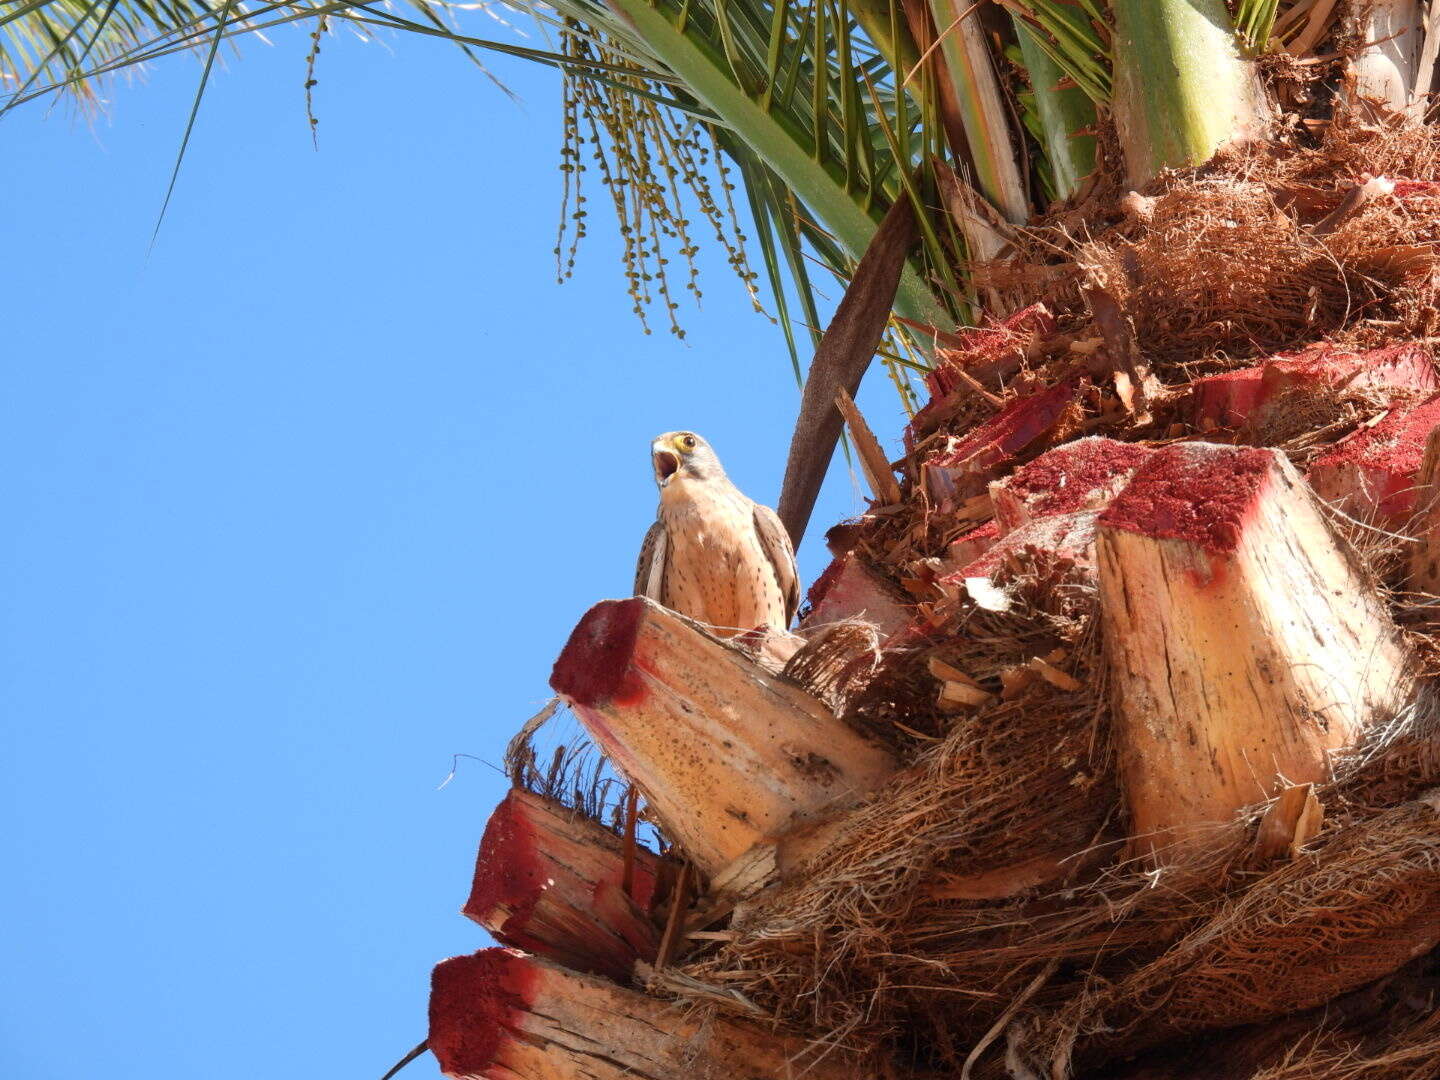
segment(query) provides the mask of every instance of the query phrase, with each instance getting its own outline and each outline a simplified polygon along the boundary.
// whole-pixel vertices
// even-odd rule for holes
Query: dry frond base
[[[1325,825],[1294,859],[1259,861],[1255,836],[1267,806],[1249,807],[1202,844],[1140,860],[1127,847],[1128,818],[1111,760],[1109,703],[1091,569],[1037,550],[1012,558],[993,583],[1007,603],[984,606],[945,583],[950,545],[991,518],[988,496],[950,505],[926,489],[924,461],[1023,397],[1073,378],[1083,387],[1065,424],[995,462],[996,479],[1077,434],[1156,444],[1199,438],[1279,447],[1302,469],[1359,427],[1429,391],[1345,383],[1282,392],[1247,429],[1197,425],[1192,381],[1321,341],[1357,351],[1411,342],[1433,351],[1440,242],[1440,131],[1335,115],[1316,140],[1236,146],[1203,168],[1168,174],[1134,197],[1097,184],[1089,202],[1022,230],[1014,254],[980,269],[987,285],[1044,308],[1003,379],[965,377],[966,363],[995,366],[997,328],[946,354],[901,462],[903,499],[832,532],[833,543],[861,554],[917,602],[911,629],[883,643],[859,626],[840,626],[800,651],[785,670],[852,723],[888,741],[908,766],[850,815],[801,871],[745,905],[722,934],[692,949],[680,970],[710,995],[737,995],[792,1031],[873,1055],[878,1069],[956,1075],[978,1045],[970,1076],[1375,1080],[1440,1076],[1440,1031],[1433,988],[1440,964],[1440,821],[1426,791],[1440,783],[1440,715],[1431,678],[1440,668],[1433,598],[1404,593],[1405,525],[1335,518],[1407,631],[1427,689],[1416,706],[1380,725],[1316,789]],[[964,679],[970,704],[942,703],[936,669]],[[1034,674],[1057,656],[1066,690]],[[1097,290],[1114,303],[1103,320],[1095,315]]]

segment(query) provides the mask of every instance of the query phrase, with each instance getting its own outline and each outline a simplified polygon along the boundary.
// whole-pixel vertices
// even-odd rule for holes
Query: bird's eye
[[[683,451],[693,451],[697,445],[697,441],[694,435],[688,434],[683,434],[675,439],[675,445]]]

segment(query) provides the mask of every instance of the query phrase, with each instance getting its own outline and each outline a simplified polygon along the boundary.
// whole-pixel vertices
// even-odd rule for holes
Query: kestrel
[[[680,431],[661,435],[652,442],[652,464],[660,495],[657,519],[646,534],[636,571],[635,594],[648,597],[679,613],[706,624],[724,637],[763,627],[786,631],[799,603],[799,583],[793,550],[788,535],[774,511],[749,499],[730,481],[712,447],[694,432]]]

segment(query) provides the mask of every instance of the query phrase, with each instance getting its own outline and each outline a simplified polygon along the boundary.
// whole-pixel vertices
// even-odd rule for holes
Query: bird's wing
[[[785,601],[787,626],[798,608],[800,596],[799,582],[794,553],[788,534],[774,510],[755,502],[753,516],[755,528],[763,550],[770,562]]]
[[[662,595],[664,575],[668,552],[668,542],[665,526],[657,519],[646,533],[636,568],[634,595],[647,597],[661,603],[665,603]]]

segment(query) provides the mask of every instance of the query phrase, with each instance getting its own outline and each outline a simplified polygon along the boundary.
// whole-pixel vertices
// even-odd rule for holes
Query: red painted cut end
[[[1022,468],[1003,483],[1007,494],[1025,504],[1030,516],[1042,516],[1069,513],[1086,508],[1137,470],[1154,452],[1152,448],[1139,444],[1121,442],[1101,437],[1090,437],[1063,445],[1047,452]]]
[[[1302,387],[1337,388],[1348,386],[1398,390],[1431,390],[1437,386],[1434,366],[1427,348],[1410,342],[1370,350],[1358,351],[1322,341],[1297,352],[1276,355],[1264,365],[1262,405],[1286,389]]]
[[[433,969],[430,1000],[428,1045],[445,1075],[455,1077],[488,1077],[495,1067],[515,1014],[529,1010],[538,974],[528,958],[510,949],[490,948],[471,955],[447,959]]]
[[[1263,369],[1260,365],[1201,378],[1192,384],[1192,422],[1198,427],[1205,428],[1207,419],[1217,428],[1235,428],[1244,424],[1261,400]]]
[[[575,628],[553,668],[550,684],[555,691],[581,707],[597,707],[618,699],[630,701],[640,689],[630,664],[646,602],[639,598],[603,601],[590,609]]]
[[[1038,303],[1025,307],[999,323],[988,319],[986,325],[965,330],[956,335],[958,343],[936,350],[937,364],[925,377],[931,398],[906,427],[904,437],[907,450],[912,450],[919,437],[930,431],[951,405],[950,396],[966,385],[955,373],[960,370],[982,380],[1006,377],[1021,367],[1026,351],[1036,338],[1052,334],[1057,328],[1056,320],[1044,304]]]
[[[811,590],[811,606],[805,621],[805,626],[816,626],[853,617],[861,617],[875,625],[882,634],[888,634],[908,624],[914,604],[894,593],[868,569],[863,559],[854,552],[836,560]]]
[[[1079,563],[1090,563],[1090,551],[1094,538],[1097,513],[1092,510],[1048,516],[1028,523],[1009,532],[979,557],[945,580],[962,582],[964,578],[989,577],[1002,567],[1010,553],[1032,549],[1054,557],[1071,559]]]
[[[964,567],[976,560],[992,547],[999,537],[999,522],[993,519],[962,535],[949,545],[947,557],[952,564]]]
[[[1395,197],[1402,199],[1414,199],[1432,197],[1440,197],[1440,182],[1412,180],[1395,180],[1393,193]]]
[[[947,451],[935,456],[926,464],[941,468],[964,468],[968,470],[984,470],[1009,458],[1052,429],[1059,421],[1064,411],[1075,399],[1079,386],[1078,380],[1067,380],[1040,392],[1012,402],[998,414],[952,445]]]
[[[1002,321],[987,320],[985,325],[968,329],[959,334],[960,343],[952,347],[936,349],[937,365],[925,378],[933,396],[939,398],[955,391],[962,384],[953,371],[960,369],[980,378],[1007,374],[1019,368],[1025,349],[1036,336],[1052,333],[1056,326],[1056,321],[1044,304],[1037,303],[1022,309]]]
[[[822,603],[837,581],[842,573],[848,556],[842,556],[834,559],[825,570],[812,584],[807,591],[806,604],[812,610]]]
[[[1366,509],[1392,519],[1408,517],[1415,509],[1414,480],[1423,460],[1425,445],[1431,430],[1440,424],[1440,395],[1415,408],[1392,410],[1380,423],[1357,432],[1311,464],[1309,475],[1317,491],[1332,499],[1351,497],[1363,499]],[[1339,491],[1342,476],[1350,476],[1361,490]]]
[[[525,935],[525,927],[533,910],[546,888],[546,876],[537,847],[536,831],[517,792],[512,790],[496,808],[488,820],[477,857],[471,892],[462,913],[493,933],[503,944],[535,951],[537,943]]]
[[[1139,469],[1127,487],[1098,518],[1101,526],[1164,539],[1180,540],[1197,545],[1216,555],[1235,551],[1243,525],[1279,461],[1277,451],[1199,443],[1173,445],[1157,453]]]
[[[1208,420],[1217,427],[1236,428],[1261,418],[1259,414],[1288,390],[1335,389],[1345,387],[1429,391],[1440,386],[1428,348],[1411,342],[1359,352],[1328,342],[1318,342],[1296,352],[1280,353],[1257,366],[1208,377],[1192,383],[1192,421],[1203,428]]]

